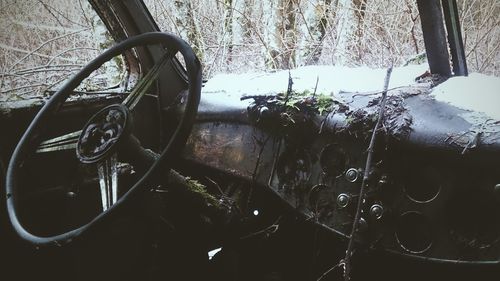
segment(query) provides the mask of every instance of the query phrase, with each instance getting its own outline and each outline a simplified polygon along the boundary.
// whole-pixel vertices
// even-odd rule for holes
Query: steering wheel
[[[158,32],[151,32],[128,38],[107,50],[89,63],[70,79],[51,97],[34,118],[17,145],[11,157],[6,176],[6,194],[8,215],[15,231],[24,240],[37,246],[48,245],[61,245],[69,242],[91,229],[104,225],[123,210],[161,176],[166,174],[172,165],[172,161],[179,153],[186,142],[197,114],[202,82],[200,63],[190,46],[183,40],[171,34]],[[123,103],[115,104],[106,107],[92,116],[82,130],[42,142],[39,137],[41,130],[49,118],[55,114],[77,86],[96,69],[109,60],[131,48],[160,43],[167,51],[166,61],[178,52],[183,55],[189,84],[188,95],[184,112],[172,136],[159,156],[151,157],[133,135],[131,129],[133,121],[130,114],[145,91],[132,91]],[[29,232],[20,221],[18,214],[21,169],[24,161],[36,152],[53,147],[75,147],[78,160],[85,164],[97,165],[103,211],[89,222],[79,227],[58,235],[41,237]],[[126,152],[132,160],[144,164],[144,157],[150,160],[151,166],[145,170],[143,175],[121,198],[117,198],[117,152]],[[138,82],[134,90],[143,84],[144,79]],[[153,67],[160,67],[158,63]]]

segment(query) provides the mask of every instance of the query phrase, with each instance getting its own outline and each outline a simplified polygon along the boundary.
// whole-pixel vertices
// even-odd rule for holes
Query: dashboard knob
[[[382,205],[378,204],[373,204],[370,208],[370,216],[375,219],[378,220],[382,218],[384,211],[384,209]]]
[[[358,170],[354,168],[351,168],[346,171],[345,176],[346,180],[353,183],[357,181],[359,177],[359,172]]]
[[[344,193],[342,193],[337,196],[337,204],[340,208],[344,208],[348,205],[350,200],[350,196]]]

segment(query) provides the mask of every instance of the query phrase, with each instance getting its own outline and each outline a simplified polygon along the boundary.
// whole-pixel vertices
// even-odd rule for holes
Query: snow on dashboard
[[[290,73],[293,80],[293,89],[299,92],[307,90],[313,92],[318,78],[318,83],[317,92],[325,94],[336,94],[342,91],[349,92],[359,92],[378,91],[382,89],[386,73],[386,69],[374,69],[366,67],[358,67],[354,68],[339,66],[305,66],[290,70]],[[240,96],[245,94],[258,95],[270,94],[284,92],[287,90],[289,74],[288,69],[271,73],[224,74],[216,75],[205,84],[203,91],[205,93],[219,93],[223,92]],[[414,65],[394,68],[389,87],[407,86],[415,83],[414,79],[425,72],[429,67],[425,64],[421,65]]]
[[[313,93],[318,80],[317,93],[337,95],[342,92],[369,92],[382,90],[387,69],[374,69],[366,67],[320,66],[305,66],[290,70],[293,81],[293,89],[298,92],[307,90]],[[431,94],[436,100],[448,103],[454,106],[467,110],[485,113],[490,118],[500,120],[500,77],[489,76],[472,72],[468,77],[454,77],[434,88]],[[241,96],[246,95],[259,95],[274,94],[286,91],[288,83],[289,71],[283,70],[269,73],[223,74],[216,75],[206,83],[203,89],[203,94],[215,94],[229,104],[233,102],[238,103]],[[428,64],[394,67],[390,81],[389,88],[414,85],[416,77],[420,76],[428,70]]]
[[[453,77],[449,79],[435,88],[432,93],[436,100],[446,102],[463,109],[472,111],[483,112],[491,118],[493,119],[500,120],[500,77],[489,76],[477,73],[473,73],[466,77]]]

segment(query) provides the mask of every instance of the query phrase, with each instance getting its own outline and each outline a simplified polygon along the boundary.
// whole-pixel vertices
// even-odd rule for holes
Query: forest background
[[[143,0],[161,30],[175,33],[190,43],[203,63],[205,79],[209,79],[219,73],[234,73],[288,69],[306,65],[318,65],[367,66],[373,68],[385,67],[391,64],[402,65],[413,59],[420,59],[425,51],[418,9],[415,0],[183,0]],[[43,0],[0,0],[0,101],[15,99],[27,94],[43,92],[55,87],[113,43],[104,26],[87,1]],[[500,0],[457,0],[467,60],[470,71],[500,76]],[[111,61],[105,68],[106,83],[119,81],[122,69],[119,61]]]

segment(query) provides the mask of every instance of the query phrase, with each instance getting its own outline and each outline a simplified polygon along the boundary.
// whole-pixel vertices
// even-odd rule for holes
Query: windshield
[[[13,101],[27,98],[48,96],[54,90],[61,86],[64,81],[103,51],[111,46],[114,42],[103,23],[87,1],[81,0],[71,2],[60,0],[49,1],[43,0],[36,1],[32,0],[27,1],[1,0],[0,5],[1,23],[0,34],[0,80],[0,101]],[[117,57],[104,65],[81,84],[77,90],[84,91],[102,91],[118,85],[124,76],[124,69],[121,57]]]
[[[420,19],[416,1],[410,0],[401,1],[327,0],[302,1],[298,0],[263,1],[245,0],[197,0],[179,1],[145,0],[146,5],[161,30],[173,32],[189,42],[203,62],[205,78],[210,78],[219,73],[234,73],[290,69],[307,65],[337,65],[353,67],[366,66],[373,68],[382,68],[391,65],[419,64],[425,62],[425,50]],[[466,57],[471,71],[498,76],[500,72],[500,30],[499,26],[500,14],[500,7],[495,0],[485,1],[458,1],[458,10],[462,26]]]

